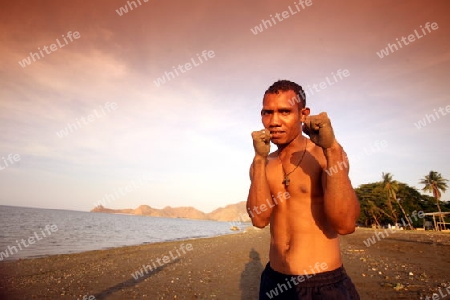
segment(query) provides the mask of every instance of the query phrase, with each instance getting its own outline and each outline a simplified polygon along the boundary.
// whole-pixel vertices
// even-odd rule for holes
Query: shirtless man
[[[330,121],[326,113],[310,117],[310,109],[306,107],[305,93],[300,86],[293,82],[282,80],[274,83],[263,95],[262,122],[265,129],[252,133],[255,155],[250,170],[251,185],[247,202],[247,210],[254,226],[262,228],[270,224],[271,239],[269,261],[261,276],[260,299],[359,299],[359,295],[343,267],[340,252],[338,235],[351,234],[355,229],[355,224],[360,212],[359,204],[348,175],[348,161],[342,146],[336,141]],[[279,149],[270,154],[270,142],[274,143]],[[334,167],[338,172],[325,172]],[[302,129],[309,137],[302,136]]]

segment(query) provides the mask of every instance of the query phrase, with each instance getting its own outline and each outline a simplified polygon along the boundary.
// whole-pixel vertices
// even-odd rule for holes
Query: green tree
[[[414,231],[414,228],[409,219],[402,205],[397,197],[397,193],[399,188],[398,182],[394,180],[393,181],[393,176],[389,173],[384,173],[383,171],[382,176],[382,181],[383,187],[386,192],[387,196],[387,200],[388,206],[391,211],[392,216],[395,218],[395,224],[397,224],[397,222],[398,218],[394,208],[393,209],[393,205],[392,201],[396,201],[395,202],[400,208],[407,222],[410,229]]]
[[[401,203],[405,210],[405,211],[410,213],[414,211],[419,212],[419,211],[428,212],[432,212],[434,207],[434,200],[432,197],[422,194],[415,188],[403,183],[399,183],[398,186],[397,196],[397,200]],[[417,215],[414,218],[410,219],[412,224],[416,229],[423,226],[424,218],[418,218]]]
[[[382,182],[378,182],[362,184],[355,190],[360,202],[361,212],[358,222],[360,224],[369,227],[373,224],[378,226],[382,226],[392,222],[392,217],[390,213],[386,199],[386,191]],[[406,213],[416,211],[415,217],[411,218],[407,213],[407,217],[414,228],[422,227],[425,220],[426,219],[417,217],[418,211],[431,212],[435,211],[435,198],[420,193],[417,189],[406,184],[405,183],[397,182],[398,189],[396,192],[396,197],[397,201],[403,208]],[[442,210],[450,211],[450,204],[448,208],[443,204]],[[397,205],[394,201],[393,205]]]
[[[425,176],[425,178],[420,180],[420,184],[424,184],[425,185],[423,189],[422,190],[433,194],[434,199],[435,197],[437,208],[438,208],[438,212],[442,213],[441,208],[439,203],[440,201],[441,195],[441,191],[444,192],[447,190],[448,186],[446,182],[448,182],[448,180],[443,178],[441,174],[435,171],[430,171],[428,175]],[[440,222],[442,222],[442,224],[445,228],[443,215],[439,215]]]
[[[361,210],[360,219],[359,217],[358,222],[369,226],[374,223],[378,226],[382,226],[384,224],[391,223],[393,218],[388,212],[388,208],[386,204],[386,195],[380,182],[372,183],[364,184],[360,185],[355,191],[360,202]]]

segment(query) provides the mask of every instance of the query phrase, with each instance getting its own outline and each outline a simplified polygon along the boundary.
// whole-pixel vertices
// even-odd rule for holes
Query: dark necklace
[[[289,175],[291,174],[298,168],[302,161],[306,152],[306,151],[308,140],[309,139],[305,138],[306,141],[304,150],[301,158],[293,170],[288,173],[287,174],[284,168],[283,163],[280,158],[281,151],[280,154],[279,152],[278,158],[280,161],[284,175],[284,178],[282,182],[286,189],[289,186],[290,182]]]

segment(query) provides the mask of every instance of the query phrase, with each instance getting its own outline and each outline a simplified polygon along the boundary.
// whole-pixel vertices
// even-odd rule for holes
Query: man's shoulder
[[[279,154],[279,150],[276,150],[276,151],[269,153],[268,158],[271,159],[277,159]]]
[[[322,168],[326,166],[326,159],[323,150],[323,148],[317,145],[313,142],[309,140],[309,145],[307,150],[308,152],[312,157]]]
[[[305,137],[308,141],[307,151],[311,153],[317,154],[315,153],[323,154],[323,148],[317,145],[307,137]]]

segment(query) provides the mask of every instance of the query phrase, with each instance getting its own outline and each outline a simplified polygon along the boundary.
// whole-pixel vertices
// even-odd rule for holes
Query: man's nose
[[[270,120],[270,127],[275,127],[280,126],[280,120],[279,115],[278,113],[274,113],[273,115],[272,113],[272,116]]]

